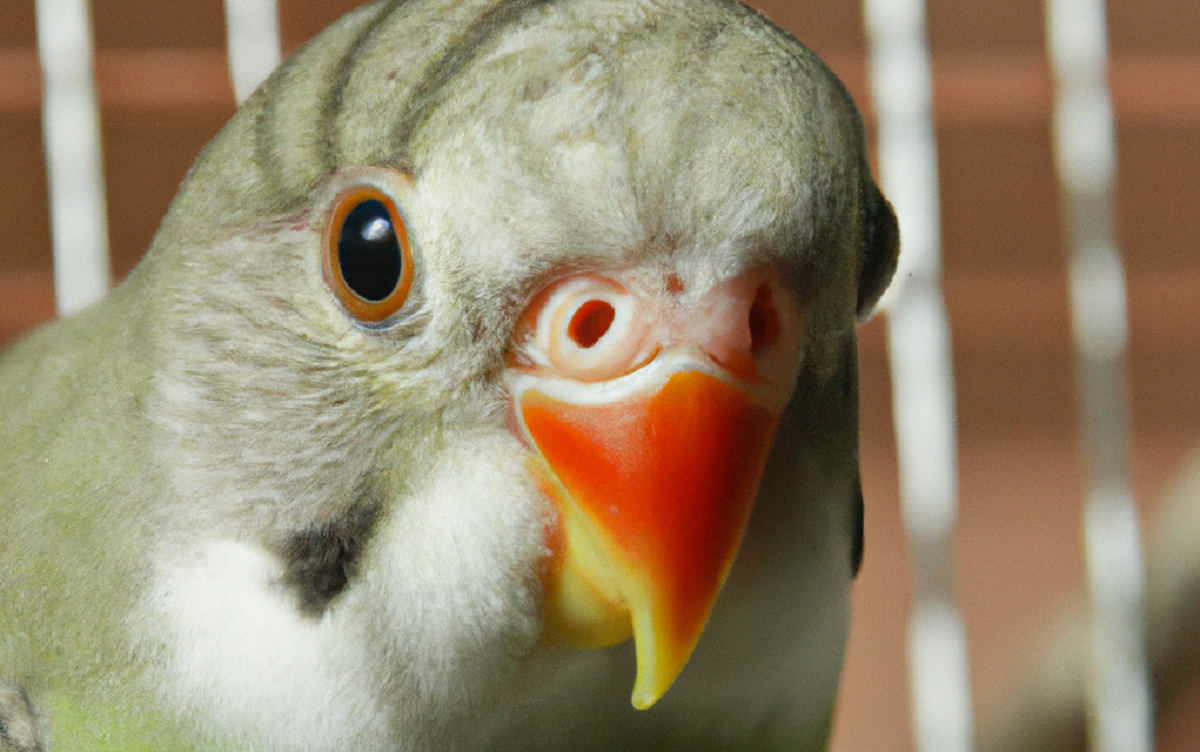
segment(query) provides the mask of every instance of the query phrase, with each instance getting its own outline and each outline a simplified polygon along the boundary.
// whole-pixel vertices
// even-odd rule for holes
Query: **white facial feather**
[[[147,642],[164,640],[163,664],[148,669],[172,709],[184,718],[203,718],[198,731],[257,750],[380,749],[386,738],[387,717],[371,693],[371,684],[357,680],[363,661],[362,644],[337,617],[318,620],[301,617],[290,594],[280,587],[281,567],[271,555],[252,544],[225,540],[209,540],[198,543],[193,554],[162,565],[144,608],[151,614],[146,623],[154,635]]]
[[[551,510],[527,472],[524,451],[509,434],[468,434],[450,438],[409,498],[401,499],[380,529],[354,598],[372,612],[369,643],[389,668],[383,670],[384,689],[399,703],[397,725],[403,738],[439,740],[469,738],[474,731],[464,713],[486,705],[502,690],[535,646],[540,633],[541,584],[537,578],[539,563],[547,557],[546,526],[552,522]]]

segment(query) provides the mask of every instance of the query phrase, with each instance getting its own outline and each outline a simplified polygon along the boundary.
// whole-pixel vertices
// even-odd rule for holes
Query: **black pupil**
[[[388,209],[380,200],[368,199],[357,205],[345,218],[338,240],[338,259],[343,280],[348,288],[359,297],[369,302],[379,302],[387,299],[396,289],[402,274],[402,253]]]

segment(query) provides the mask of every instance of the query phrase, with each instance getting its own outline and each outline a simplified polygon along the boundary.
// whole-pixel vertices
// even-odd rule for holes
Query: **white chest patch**
[[[157,629],[164,630],[165,664],[152,670],[166,700],[181,717],[197,719],[201,731],[246,747],[269,750],[375,749],[383,740],[364,738],[364,731],[382,732],[388,725],[371,692],[370,683],[355,679],[360,661],[343,626],[332,611],[320,619],[301,617],[290,597],[279,585],[282,566],[268,553],[250,544],[214,540],[203,545],[194,556],[162,567],[149,600]]]

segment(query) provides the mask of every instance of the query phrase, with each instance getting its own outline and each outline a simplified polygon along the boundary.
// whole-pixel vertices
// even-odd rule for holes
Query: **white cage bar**
[[[109,270],[107,216],[101,152],[100,124],[92,65],[92,46],[90,12],[88,0],[36,0],[38,48],[43,78],[43,132],[49,188],[56,305],[59,315],[71,314],[105,297],[109,287]]]
[[[967,752],[974,747],[966,636],[954,589],[951,544],[957,513],[957,462],[954,393],[949,330],[941,286],[940,223],[936,136],[933,123],[931,71],[923,0],[866,0],[864,7],[868,45],[870,90],[878,124],[878,159],[881,182],[897,213],[903,247],[895,282],[885,300],[902,511],[914,560],[914,602],[909,625],[909,661],[917,752]]]
[[[226,21],[229,68],[236,98],[239,103],[245,100],[279,64],[281,59],[281,37],[279,23],[279,12],[276,0],[225,0],[224,4]]]
[[[1088,683],[1090,748],[1096,752],[1149,752],[1153,747],[1153,712],[1143,630],[1144,579],[1138,518],[1132,489],[1126,368],[1127,328],[1125,275],[1116,238],[1114,209],[1116,164],[1114,114],[1107,81],[1108,67],[1106,9],[1104,0],[1046,0],[1046,23],[1049,54],[1057,86],[1054,119],[1056,163],[1062,190],[1068,261],[1068,281],[1087,492],[1083,524],[1084,551],[1091,609],[1091,656]]]

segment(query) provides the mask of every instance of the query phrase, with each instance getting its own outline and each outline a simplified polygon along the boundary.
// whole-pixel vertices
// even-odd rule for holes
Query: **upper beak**
[[[511,369],[514,426],[534,452],[530,467],[558,510],[558,526],[546,584],[546,638],[566,640],[583,647],[603,647],[634,636],[638,668],[631,702],[639,709],[653,705],[675,681],[695,647],[735,557],[760,486],[779,416],[793,388],[799,357],[799,322],[793,298],[768,273],[759,271],[725,282],[691,305],[656,306],[614,280],[583,275],[567,278],[534,300],[527,361]]]

